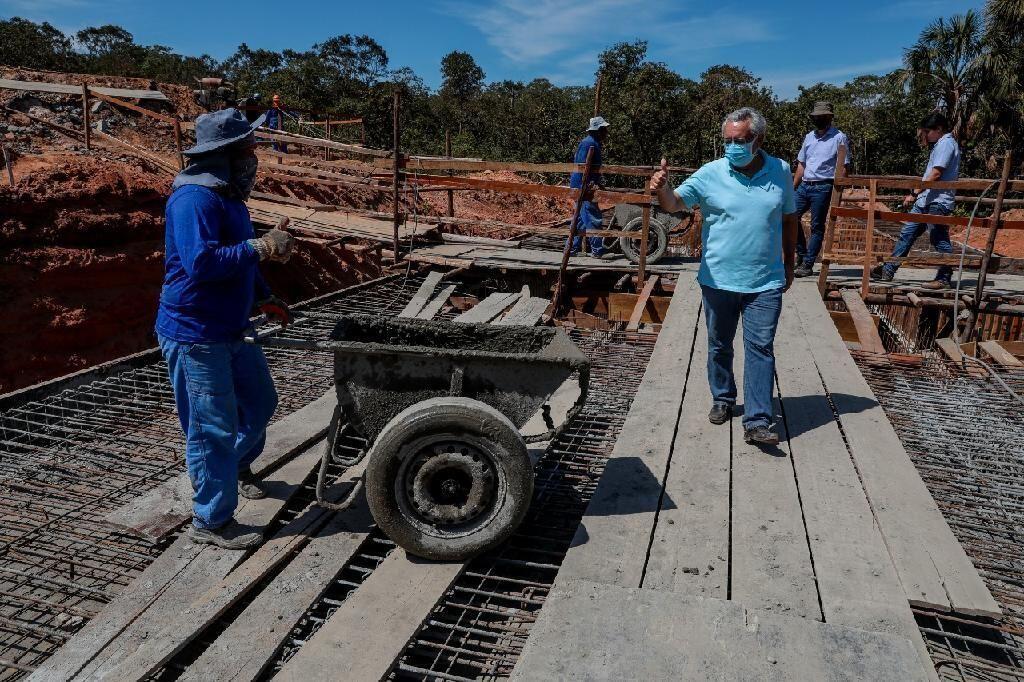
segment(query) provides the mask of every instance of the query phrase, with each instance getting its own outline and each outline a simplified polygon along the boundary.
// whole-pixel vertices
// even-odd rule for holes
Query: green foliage
[[[843,85],[813,84],[800,88],[796,99],[781,100],[750,71],[732,64],[711,65],[696,80],[682,77],[665,64],[649,60],[646,41],[616,43],[599,55],[596,77],[601,77],[601,114],[612,124],[605,154],[610,162],[653,165],[665,154],[673,163],[696,166],[721,154],[721,121],[728,112],[745,105],[759,109],[769,121],[766,149],[792,163],[810,124],[808,114],[816,100],[832,101],[836,111],[835,123],[849,135],[854,170],[859,173],[918,174],[928,153],[917,142],[917,123],[936,107],[948,113],[963,150],[963,174],[993,175],[1007,149],[1024,152],[1022,73],[1024,69],[1024,4],[1019,0],[988,0],[983,16],[973,12],[934,21],[905,52],[904,68],[884,76],[861,76]],[[260,93],[266,102],[277,92],[288,107],[364,119],[368,145],[387,148],[392,145],[392,101],[396,89],[401,95],[402,147],[418,153],[443,154],[446,129],[451,134],[454,155],[504,160],[563,161],[570,159],[594,109],[595,88],[587,86],[556,86],[547,80],[486,82],[486,75],[470,53],[455,50],[440,60],[441,87],[433,93],[409,67],[392,68],[386,50],[370,36],[345,34],[329,38],[307,50],[270,51],[242,44],[225,61],[176,54],[169,47],[137,45],[131,33],[116,25],[84,28],[71,38],[49,24],[13,18],[0,21],[0,63],[34,68],[133,76],[192,85],[197,77],[220,75],[235,83],[240,96]]]

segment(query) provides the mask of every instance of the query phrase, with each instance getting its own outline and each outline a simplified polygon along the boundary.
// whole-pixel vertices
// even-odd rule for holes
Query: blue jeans
[[[801,219],[804,213],[810,210],[811,214],[811,232],[809,240],[805,238],[802,228],[798,230],[797,257],[797,265],[804,264],[809,267],[815,263],[823,242],[833,185],[829,183],[809,184],[803,181],[796,190],[795,195],[797,218]]]
[[[756,293],[738,293],[702,285],[703,304],[708,331],[708,380],[714,402],[732,405],[736,403],[737,391],[733,371],[733,342],[739,320],[743,320],[744,368],[744,412],[742,422],[745,430],[761,426],[770,427],[774,421],[772,400],[775,368],[774,340],[782,305],[782,288]]]
[[[577,235],[583,235],[589,230],[601,230],[603,223],[603,216],[600,209],[594,201],[583,201],[577,225]],[[589,237],[588,241],[591,253],[595,257],[601,256],[605,251],[603,237]],[[580,252],[582,236],[575,236],[569,253],[574,255]]]
[[[896,244],[891,255],[895,257],[905,257],[909,254],[916,239],[928,230],[931,243],[935,250],[944,254],[952,254],[952,246],[950,241],[948,227],[944,225],[919,222],[906,222],[903,226]],[[945,216],[951,213],[951,209],[936,203],[931,203],[922,208],[915,203],[910,212],[917,214],[925,213]],[[950,265],[939,266],[934,280],[942,281],[948,284],[951,280],[953,269]],[[886,262],[883,267],[884,271],[890,275],[894,275],[899,267],[899,262]]]
[[[241,342],[198,344],[178,342],[158,335],[159,345],[167,364],[180,423],[186,438],[185,460],[193,489],[193,524],[199,528],[218,528],[231,520],[237,505],[238,472],[248,468],[264,448],[267,425],[277,405],[277,395],[262,348]]]

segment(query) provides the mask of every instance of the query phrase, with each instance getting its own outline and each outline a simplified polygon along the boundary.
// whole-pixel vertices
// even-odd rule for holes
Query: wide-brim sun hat
[[[196,120],[195,125],[196,145],[182,152],[185,156],[195,156],[217,150],[244,139],[253,133],[258,127],[262,126],[266,118],[266,112],[257,119],[250,123],[241,111],[235,108],[230,108],[201,115]]]
[[[833,107],[831,103],[826,101],[817,101],[809,115],[811,116],[817,116],[834,115]]]
[[[607,127],[610,125],[602,116],[597,116],[590,119],[590,123],[587,132],[596,131],[600,129],[600,128]]]

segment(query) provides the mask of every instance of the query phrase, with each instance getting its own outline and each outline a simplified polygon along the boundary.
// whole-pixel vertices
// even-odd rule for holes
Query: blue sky
[[[661,61],[684,76],[695,77],[711,64],[732,63],[751,70],[783,97],[795,96],[798,86],[823,81],[841,83],[858,74],[887,72],[899,65],[903,49],[913,43],[922,27],[935,18],[982,8],[982,0],[892,0],[888,2],[718,2],[711,0],[494,0],[486,3],[467,0],[393,0],[387,3],[255,0],[245,3],[186,0],[0,0],[0,17],[20,16],[37,21],[45,20],[70,33],[87,26],[116,23],[133,33],[138,43],[162,44],[184,53],[208,53],[222,60],[244,41],[252,47],[303,49],[334,34],[369,34],[386,48],[393,67],[410,66],[432,87],[439,85],[439,60],[454,48],[472,53],[490,80],[548,78],[559,85],[592,83],[598,53],[616,41],[648,40],[650,59]]]

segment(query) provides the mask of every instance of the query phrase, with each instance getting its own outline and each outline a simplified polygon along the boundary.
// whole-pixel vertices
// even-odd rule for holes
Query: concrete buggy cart
[[[341,506],[324,500],[324,477],[338,438],[349,429],[366,439],[370,447],[357,458],[342,463],[350,466],[368,457],[364,479],[367,502],[375,522],[397,544],[413,554],[429,559],[462,560],[495,546],[512,534],[527,514],[533,491],[533,468],[525,442],[554,438],[583,407],[589,381],[589,361],[561,329],[398,319],[348,314],[331,316],[336,322],[328,340],[309,340],[262,334],[251,339],[261,344],[333,351],[338,404],[332,419],[317,486],[317,502],[331,508],[346,508],[355,497],[355,490]],[[558,427],[553,424],[547,400],[576,371],[581,394]],[[548,432],[524,439],[519,430],[541,408]]]

